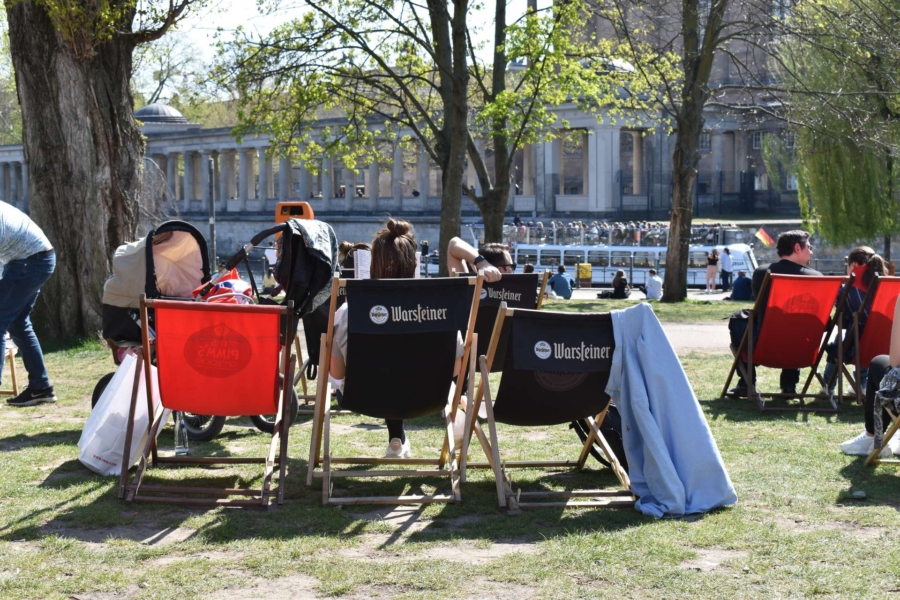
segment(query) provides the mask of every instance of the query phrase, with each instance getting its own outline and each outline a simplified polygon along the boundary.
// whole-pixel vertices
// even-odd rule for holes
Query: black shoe
[[[787,388],[782,388],[780,393],[785,394],[796,395],[797,391],[795,386],[794,386]]]
[[[728,394],[741,397],[746,397],[748,394],[748,387],[744,385],[738,385],[728,390]]]
[[[39,390],[32,390],[28,387],[16,397],[7,400],[7,404],[11,406],[24,407],[33,406],[42,403],[55,403],[57,399],[54,392],[53,385],[47,388]]]

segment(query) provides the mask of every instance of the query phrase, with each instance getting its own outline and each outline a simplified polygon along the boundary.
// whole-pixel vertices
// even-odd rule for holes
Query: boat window
[[[666,254],[668,254],[664,251],[659,253],[659,268],[661,269],[665,267],[666,261]]]
[[[564,264],[568,266],[586,262],[585,261],[584,256],[584,251],[580,250],[566,250],[564,253]]]
[[[625,251],[612,251],[611,254],[611,265],[614,267],[629,267],[631,264],[631,252]]]
[[[516,254],[516,260],[517,264],[522,265],[528,263],[535,264],[537,261],[537,250],[533,249],[524,249],[518,248]]]
[[[690,252],[689,255],[689,261],[688,268],[706,268],[707,264],[707,252]]]
[[[609,261],[608,252],[604,251],[588,251],[588,261],[592,266],[603,267],[609,267]]]
[[[638,267],[645,268],[655,267],[655,258],[654,253],[648,252],[634,252],[634,267]]]
[[[561,252],[560,250],[547,250],[545,249],[540,252],[539,264],[543,266],[557,266],[560,264]]]

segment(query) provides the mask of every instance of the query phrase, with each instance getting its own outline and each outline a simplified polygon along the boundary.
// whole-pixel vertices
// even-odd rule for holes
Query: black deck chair
[[[478,336],[478,347],[475,356],[486,355],[491,339],[491,335],[501,303],[505,301],[509,308],[540,309],[550,274],[546,269],[542,274],[535,273],[525,274],[505,274],[498,282],[484,282],[480,296],[479,311],[476,319],[475,332]],[[496,373],[502,366],[502,358],[498,357],[491,371]],[[453,276],[474,276],[474,273],[454,273]]]
[[[499,506],[512,509],[557,506],[634,506],[635,498],[630,492],[630,481],[599,429],[610,404],[610,398],[605,392],[615,346],[611,315],[607,313],[573,314],[510,308],[500,305],[487,354],[478,358],[481,380],[475,400],[466,413],[466,432],[462,445],[461,476],[464,482],[467,465],[466,458],[473,428],[488,460],[487,465],[475,463],[468,466],[490,466],[495,472]],[[520,426],[547,426],[567,423],[583,419],[591,431],[576,461],[506,461],[501,458],[496,423]],[[505,470],[512,467],[583,467],[596,439],[624,490],[590,490],[513,492]],[[503,356],[500,384],[496,394],[492,393],[489,378],[492,363],[498,356]],[[487,413],[489,440],[476,418],[482,400]],[[565,501],[521,501],[541,497],[567,498]],[[570,497],[586,499],[569,501]]]
[[[334,331],[334,309],[330,314],[327,332],[322,338],[319,363],[319,382],[308,465],[307,484],[311,486],[314,476],[323,478],[323,504],[407,504],[460,501],[459,476],[453,432],[453,421],[462,390],[460,385],[448,402],[456,356],[457,332],[463,332],[465,341],[464,361],[474,368],[474,354],[470,351],[475,340],[474,327],[478,305],[473,299],[479,297],[483,278],[455,278],[364,280],[336,279],[333,286],[331,304],[336,307],[340,290],[345,289],[348,306],[347,374],[344,383],[342,409],[380,419],[410,419],[443,411],[445,435],[440,455],[434,458],[395,459],[360,457],[331,457],[329,435],[331,415],[324,400],[330,393],[328,378]],[[332,479],[339,477],[403,477],[408,476],[450,476],[451,494],[407,495],[384,497],[332,497]],[[334,470],[332,465],[385,465],[427,465],[433,469],[368,470]],[[415,393],[397,393],[405,388]]]

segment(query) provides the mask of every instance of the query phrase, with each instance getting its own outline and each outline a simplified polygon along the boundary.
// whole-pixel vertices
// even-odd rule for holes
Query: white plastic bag
[[[127,354],[95,406],[85,424],[78,446],[80,451],[79,459],[82,464],[101,475],[116,475],[120,474],[137,357],[133,354]],[[147,441],[149,425],[147,410],[146,389],[144,371],[142,368],[136,405],[135,422],[128,468],[132,465],[136,464]],[[156,367],[151,365],[151,376],[153,378],[154,412],[160,404]],[[170,411],[166,410],[161,422],[166,423]]]

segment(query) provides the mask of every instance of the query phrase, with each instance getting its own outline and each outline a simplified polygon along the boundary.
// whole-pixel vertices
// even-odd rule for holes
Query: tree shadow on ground
[[[847,482],[847,487],[839,492],[835,499],[835,504],[841,506],[859,506],[863,504],[887,505],[900,512],[900,465],[881,465],[865,466],[866,457],[859,456],[840,470],[840,474]],[[865,498],[854,498],[854,492],[864,492]]]

